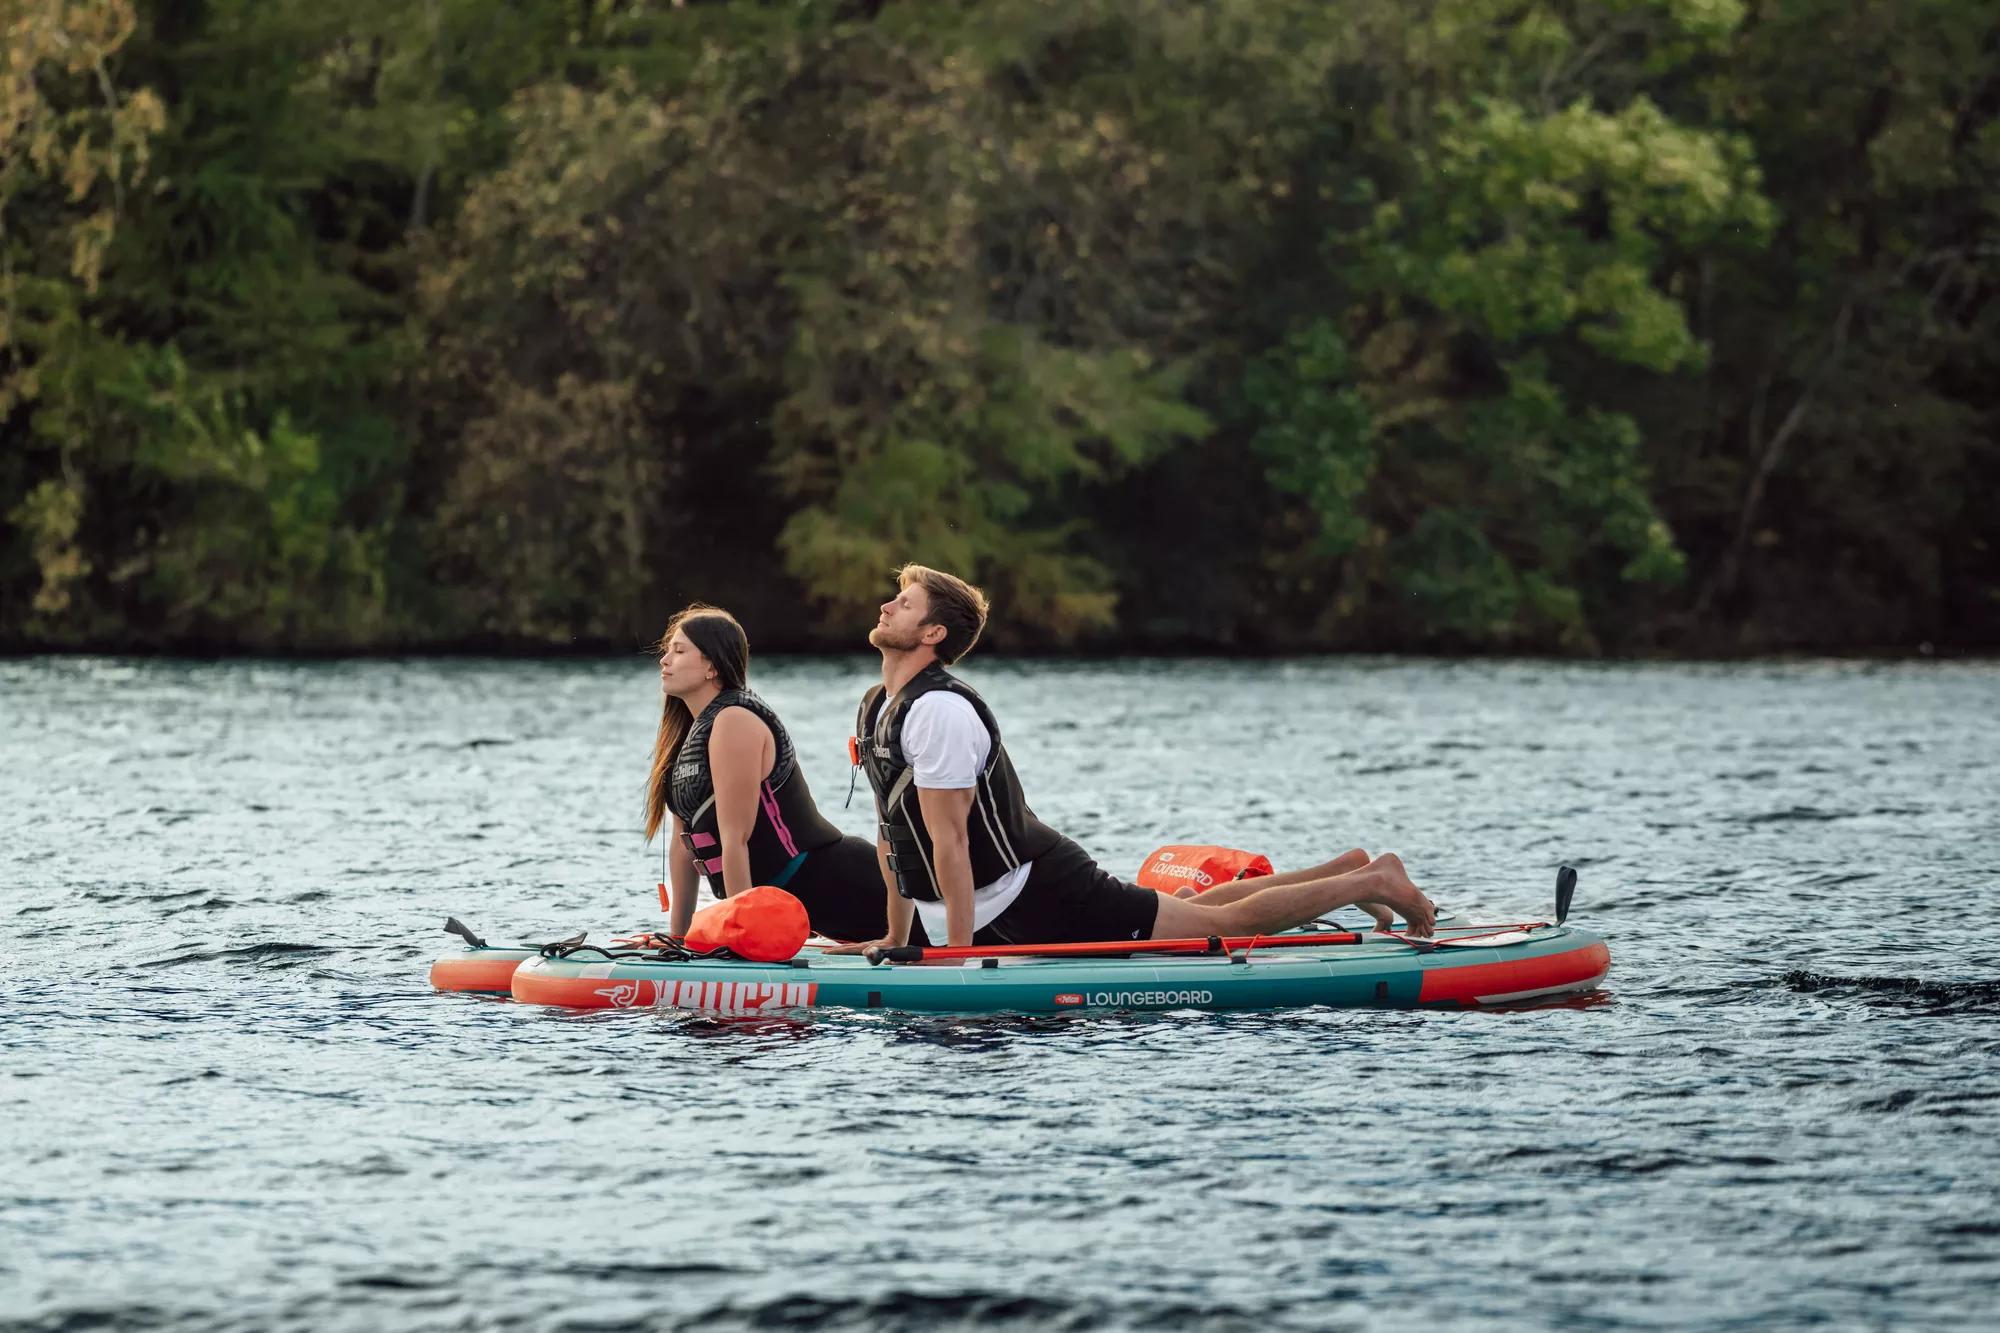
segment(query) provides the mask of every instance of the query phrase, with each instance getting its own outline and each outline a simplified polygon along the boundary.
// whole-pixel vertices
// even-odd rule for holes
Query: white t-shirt
[[[961,790],[974,787],[991,753],[991,737],[971,702],[950,690],[932,690],[910,703],[903,722],[902,743],[906,758],[913,768],[913,786],[935,790]],[[974,889],[974,931],[986,926],[1017,898],[1029,876],[1033,861],[1025,861],[991,883]],[[932,944],[941,946],[949,938],[945,903],[914,900],[914,907]]]

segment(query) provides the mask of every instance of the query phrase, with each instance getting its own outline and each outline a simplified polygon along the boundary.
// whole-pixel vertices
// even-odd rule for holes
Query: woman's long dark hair
[[[655,649],[663,653],[677,632],[683,634],[716,672],[718,683],[723,690],[743,689],[748,681],[749,647],[746,634],[734,617],[724,610],[696,603],[674,616]],[[666,819],[666,809],[671,770],[694,719],[687,706],[679,698],[667,696],[656,740],[646,795],[646,838],[650,842]]]

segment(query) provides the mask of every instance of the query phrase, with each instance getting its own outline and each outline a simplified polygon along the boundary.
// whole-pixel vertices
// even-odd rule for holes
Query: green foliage
[[[596,90],[540,87],[516,102],[517,156],[469,198],[453,247],[427,269],[428,315],[446,352],[437,390],[469,405],[446,426],[456,458],[439,517],[484,628],[548,637],[578,623],[607,636],[659,598],[647,553],[670,545],[676,498],[604,527],[478,490],[492,457],[569,457],[584,432],[596,439],[571,483],[614,478],[618,494],[640,495],[659,468],[700,474],[725,447],[735,465],[762,471],[791,514],[776,537],[786,571],[834,616],[851,618],[880,599],[888,572],[908,558],[934,559],[995,583],[1016,622],[1059,637],[1110,623],[1112,604],[1100,565],[1071,545],[1071,525],[1050,510],[1064,487],[1116,477],[1207,422],[1180,394],[1181,374],[1146,351],[1032,319],[984,266],[981,240],[1015,210],[1020,173],[1071,177],[1101,169],[1101,134],[1077,126],[1047,142],[1015,134],[996,76],[951,52],[930,50],[920,23],[901,41],[857,24],[788,34],[778,53],[708,49],[673,97],[648,96],[621,73]],[[565,439],[523,438],[521,402],[570,376],[621,405],[617,417],[571,413]],[[553,617],[527,618],[504,546],[526,541],[578,552],[574,563],[536,567],[565,570]],[[760,439],[681,440],[663,461],[657,444],[697,396],[770,423]],[[1066,243],[1057,239],[1020,255],[1060,291]],[[951,128],[966,121],[994,126],[992,138],[968,145]],[[478,516],[497,510],[530,526],[505,534]],[[537,320],[536,352],[561,345],[564,355],[517,357]],[[531,462],[511,475],[545,475]]]
[[[40,482],[8,515],[28,542],[41,579],[32,603],[36,616],[58,617],[68,608],[72,584],[90,572],[90,562],[75,544],[84,504],[83,492],[74,485],[50,479]]]
[[[1331,557],[1344,556],[1362,540],[1369,525],[1361,507],[1377,467],[1381,439],[1376,422],[1350,372],[1350,358],[1344,341],[1323,319],[1288,339],[1282,348],[1250,366],[1244,393],[1260,424],[1252,440],[1253,450],[1265,460],[1268,479],[1280,491],[1303,499],[1318,519],[1318,552]]]
[[[1371,115],[1346,193],[1363,218],[1326,236],[1327,259],[1344,280],[1339,318],[1316,317],[1252,366],[1243,390],[1254,444],[1277,491],[1301,498],[1317,518],[1316,555],[1349,564],[1340,619],[1359,626],[1393,614],[1403,636],[1443,645],[1590,648],[1598,642],[1588,590],[1627,583],[1672,585],[1684,575],[1684,558],[1651,498],[1636,421],[1595,398],[1593,362],[1667,375],[1701,369],[1706,358],[1666,267],[1673,253],[1749,250],[1767,241],[1773,221],[1746,139],[1675,123],[1643,93],[1610,110],[1562,88],[1587,37],[1546,9],[1530,8],[1496,51],[1464,23],[1478,7],[1441,5],[1413,17],[1402,38],[1403,75],[1449,89],[1448,95],[1410,97],[1395,122]],[[1682,33],[1715,45],[1736,6],[1668,5],[1662,11]]]
[[[848,643],[902,561],[943,564],[990,587],[999,642],[1145,641],[1573,651],[2000,636],[2000,563],[1979,498],[2000,482],[2000,254],[2000,55],[1987,10],[1967,0],[1876,6],[1724,0],[1270,0],[708,5],[613,1],[19,0],[0,86],[0,643],[362,647],[403,642],[632,643],[694,597],[744,610],[761,641]]]
[[[1500,100],[1482,100],[1467,110],[1441,107],[1436,150],[1417,158],[1418,174],[1395,202],[1380,206],[1370,231],[1345,243],[1358,252],[1365,283],[1420,300],[1503,346],[1571,331],[1601,354],[1663,372],[1699,365],[1702,355],[1676,299],[1653,284],[1665,244],[1699,247],[1734,236],[1761,243],[1772,221],[1744,142],[1675,126],[1644,97],[1609,115],[1579,101],[1549,116]]]
[[[1989,387],[2000,382],[2000,250],[2000,132],[2000,42],[1987,9],[1955,0],[1858,7],[1815,1],[1762,8],[1723,67],[1704,82],[1709,104],[1752,136],[1782,222],[1772,254],[1753,261],[1722,254],[1701,274],[1716,348],[1700,430],[1661,431],[1660,467],[1690,479],[1688,502],[1709,517],[1713,552],[1694,583],[1690,612],[1702,642],[1754,649],[1831,642],[2000,641],[1999,576],[1988,499],[2000,477],[2000,407]]]

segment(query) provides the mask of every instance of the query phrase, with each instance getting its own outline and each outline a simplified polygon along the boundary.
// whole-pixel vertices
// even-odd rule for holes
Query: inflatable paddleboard
[[[445,925],[469,947],[434,964],[431,976],[436,989],[502,995],[527,1003],[582,1009],[675,1009],[737,1015],[772,1014],[823,1009],[876,1009],[945,1013],[1053,1013],[1090,1009],[1168,1009],[1259,1010],[1309,1006],[1462,1008],[1539,1003],[1588,993],[1601,985],[1610,968],[1609,948],[1601,936],[1566,925],[1577,873],[1565,865],[1557,877],[1555,921],[1485,926],[1446,916],[1425,939],[1391,931],[1293,931],[1271,936],[948,948],[900,948],[863,955],[829,953],[810,945],[782,963],[693,955],[678,942],[645,932],[592,947],[582,934],[541,947],[493,947],[454,918]]]
[[[674,1008],[737,1016],[823,1009],[875,1009],[944,1013],[1057,1013],[1078,1010],[1212,1009],[1257,1010],[1319,1005],[1346,1007],[1478,1007],[1538,1002],[1585,993],[1601,985],[1611,961],[1602,937],[1564,924],[1525,927],[1448,926],[1427,942],[1396,936],[1331,936],[1273,937],[1247,947],[1224,944],[1209,952],[1111,957],[990,956],[937,961],[872,963],[864,957],[808,951],[783,964],[672,957],[637,949],[550,946],[545,950],[477,948],[439,962],[431,974],[438,988],[504,993],[526,1003],[581,1009]]]

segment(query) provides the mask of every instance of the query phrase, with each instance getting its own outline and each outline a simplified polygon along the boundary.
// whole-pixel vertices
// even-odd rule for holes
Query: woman
[[[747,689],[749,646],[741,625],[725,611],[696,604],[674,617],[660,643],[660,672],[665,701],[648,783],[646,833],[649,841],[672,816],[670,935],[685,936],[694,910],[700,874],[721,897],[762,885],[780,886],[803,901],[815,932],[838,940],[874,940],[886,930],[884,882],[873,843],[844,835],[818,813],[785,727],[768,705]]]

